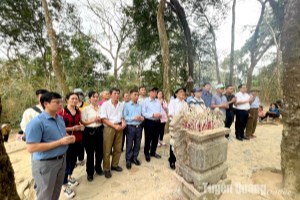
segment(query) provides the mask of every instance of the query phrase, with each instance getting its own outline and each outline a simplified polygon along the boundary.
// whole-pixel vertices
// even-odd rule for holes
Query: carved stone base
[[[221,165],[213,168],[205,172],[200,173],[193,170],[189,167],[185,165],[181,165],[178,163],[176,163],[176,171],[179,175],[183,176],[183,178],[186,182],[192,184],[190,185],[194,185],[195,189],[199,191],[199,192],[203,192],[204,190],[204,183],[212,184],[216,184],[219,180],[223,180],[227,178],[226,171],[227,173],[228,167],[225,162]]]
[[[181,184],[181,189],[185,197],[190,200],[218,200],[221,196],[223,194],[209,192],[205,190],[202,192],[197,191],[192,184],[186,182],[182,177],[175,173],[174,174],[177,179]],[[227,180],[222,180],[217,183],[219,184],[231,185],[231,181],[226,179]]]

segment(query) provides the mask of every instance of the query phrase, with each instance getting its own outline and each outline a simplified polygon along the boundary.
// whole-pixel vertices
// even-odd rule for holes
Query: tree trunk
[[[167,33],[166,31],[164,19],[164,15],[166,0],[160,0],[160,1],[157,14],[157,24],[158,28],[161,51],[163,63],[163,91],[165,95],[167,101],[171,100],[170,99],[171,92],[170,77],[171,73],[170,66],[170,62],[169,47]]]
[[[289,0],[286,5],[282,34],[282,57],[284,69],[283,74],[283,108],[282,112],[283,118],[283,129],[281,147],[281,164],[283,176],[283,185],[285,189],[292,192],[290,199],[300,199],[300,133],[300,98],[299,100],[300,92],[300,40],[300,0]]]
[[[177,0],[171,0],[170,2],[173,7],[173,9],[176,13],[178,18],[181,23],[184,33],[187,45],[188,64],[188,73],[189,79],[187,80],[193,80],[194,74],[193,76],[194,70],[194,57],[195,53],[192,42],[191,36],[191,32],[187,21],[185,12],[183,8]],[[193,81],[189,81],[187,82],[188,86],[187,89],[190,90],[193,88]]]
[[[265,6],[267,2],[267,0],[266,0],[263,2],[260,1],[262,7],[261,10],[260,16],[254,32],[252,38],[250,45],[250,67],[248,71],[247,78],[247,86],[248,90],[250,90],[252,85],[252,75],[255,67],[258,62],[261,58],[263,54],[268,50],[266,49],[265,49],[262,51],[261,52],[259,47],[258,49],[259,30],[263,21],[263,17],[265,12]]]
[[[221,81],[219,69],[219,64],[217,51],[216,44],[216,36],[213,28],[210,24],[210,30],[212,34],[213,38],[213,50],[215,61],[216,72],[217,78],[218,83],[221,83]]]
[[[0,181],[1,185],[0,190],[0,199],[7,200],[20,200],[20,198],[17,192],[16,186],[15,184],[14,171],[11,164],[10,160],[5,148],[2,133],[0,129]]]
[[[230,65],[229,69],[230,67],[229,80],[229,85],[233,85],[233,79],[234,63],[234,52],[235,36],[235,12],[236,0],[233,0],[232,11],[232,19],[231,36],[231,46],[230,61]]]
[[[249,92],[251,90],[252,82],[252,76],[254,69],[256,65],[257,64],[252,63],[251,64],[248,70],[247,75],[247,84],[246,85]]]
[[[66,83],[64,74],[59,62],[59,58],[57,45],[57,41],[55,32],[53,28],[52,21],[49,10],[48,9],[48,5],[46,0],[42,0],[42,4],[45,14],[45,18],[48,36],[51,48],[52,62],[52,67],[55,75],[59,84],[59,86],[61,90],[64,94],[67,94],[69,91],[69,89]]]

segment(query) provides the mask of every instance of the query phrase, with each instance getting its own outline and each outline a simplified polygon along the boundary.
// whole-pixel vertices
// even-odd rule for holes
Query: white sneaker
[[[63,190],[65,196],[69,199],[73,198],[75,195],[74,191],[73,191],[69,186],[65,188],[64,191]]]
[[[68,185],[71,189],[72,188],[79,185],[79,183],[76,179],[72,177],[73,178],[68,179]]]
[[[157,146],[160,147],[161,147],[161,143],[159,141]]]

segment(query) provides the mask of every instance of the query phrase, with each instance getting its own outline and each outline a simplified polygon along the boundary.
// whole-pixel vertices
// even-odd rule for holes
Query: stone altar
[[[182,191],[187,198],[192,200],[196,199],[198,200],[207,199],[218,199],[222,194],[217,194],[207,191],[207,186],[211,186],[215,184],[228,184],[231,182],[226,179],[228,167],[226,163],[227,157],[228,140],[225,138],[225,134],[230,134],[230,129],[226,128],[218,128],[210,130],[198,131],[185,128],[182,124],[182,117],[178,116],[171,121],[169,127],[172,138],[170,143],[173,147],[176,158],[176,177],[182,184]]]

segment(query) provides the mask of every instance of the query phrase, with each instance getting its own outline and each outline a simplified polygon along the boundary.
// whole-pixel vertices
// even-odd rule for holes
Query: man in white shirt
[[[247,92],[247,88],[245,84],[242,84],[238,86],[238,87],[240,91],[235,95],[236,99],[236,104],[235,102],[236,108],[236,118],[235,127],[236,133],[235,131],[236,136],[236,139],[240,141],[243,141],[243,139],[248,140],[250,139],[244,135],[244,130],[245,130],[249,114],[251,98],[250,96]]]
[[[111,99],[103,103],[100,116],[103,122],[104,126],[104,132],[103,137],[104,141],[103,154],[103,170],[106,178],[111,178],[112,175],[110,170],[113,170],[119,172],[123,170],[120,166],[118,166],[120,158],[122,152],[121,150],[122,146],[123,130],[126,126],[125,120],[123,118],[123,110],[124,104],[119,101],[120,95],[120,90],[117,88],[111,88],[110,93]],[[111,167],[110,164],[110,154],[113,146],[112,158]]]
[[[40,98],[42,95],[43,94],[47,93],[48,91],[44,89],[39,89],[34,93],[36,93],[36,97],[38,102],[38,104],[32,107],[28,108],[24,111],[20,125],[22,131],[25,133],[25,130],[27,125],[32,119],[38,115],[44,110],[40,102]],[[25,135],[21,136],[24,141],[25,139]]]
[[[169,118],[172,120],[173,117],[179,114],[183,109],[187,109],[188,108],[188,104],[185,101],[185,94],[186,90],[184,88],[180,88],[175,91],[176,99],[171,100],[168,107],[169,114]],[[168,160],[170,165],[170,168],[174,170],[175,168],[176,157],[175,156],[172,149],[172,147],[170,144],[170,156]]]

